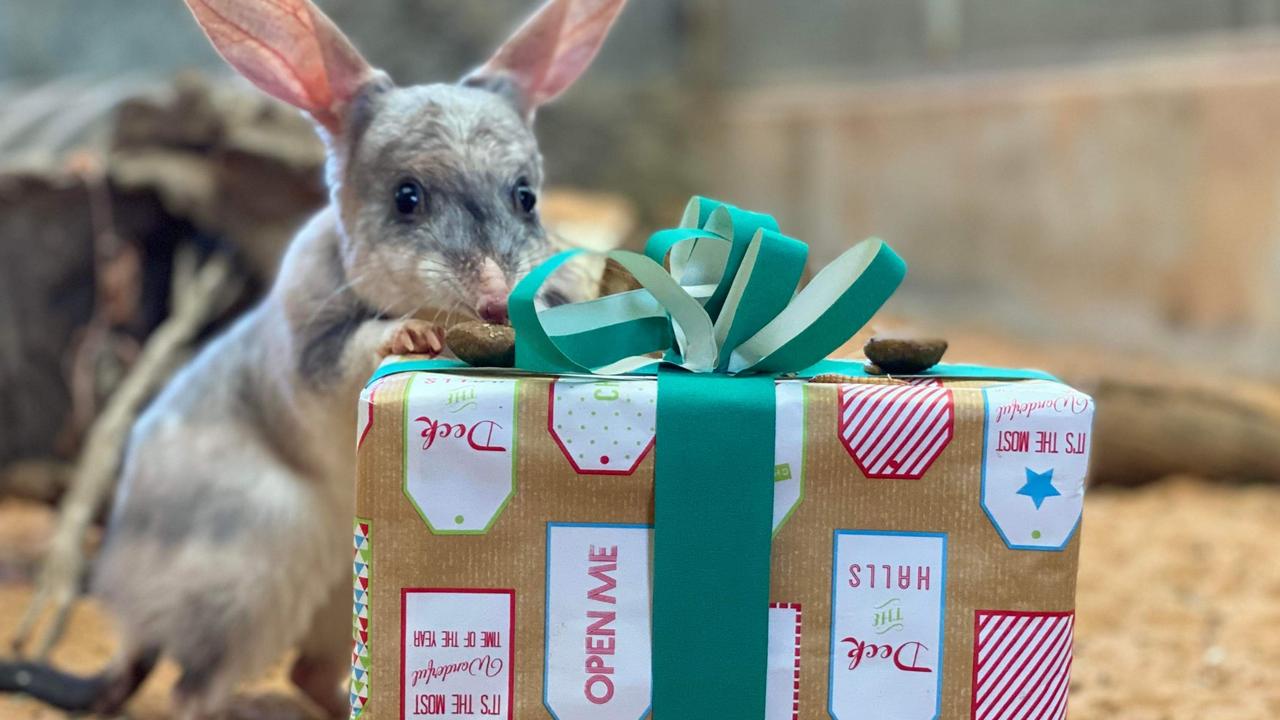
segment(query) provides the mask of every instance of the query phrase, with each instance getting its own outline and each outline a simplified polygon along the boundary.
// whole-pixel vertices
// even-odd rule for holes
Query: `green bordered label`
[[[404,399],[404,493],[434,534],[486,534],[515,493],[516,416],[519,381],[514,379],[492,379],[429,373],[413,374]]]
[[[798,507],[803,498],[803,491],[806,430],[805,380],[783,380],[776,384],[776,410],[773,533],[777,533]]]

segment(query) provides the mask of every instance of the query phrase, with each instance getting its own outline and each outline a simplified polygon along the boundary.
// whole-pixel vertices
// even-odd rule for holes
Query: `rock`
[[[445,340],[448,347],[459,359],[475,367],[513,367],[515,360],[515,331],[511,326],[474,321],[455,325],[447,331]]]
[[[864,345],[864,353],[875,366],[886,373],[895,374],[914,374],[922,372],[937,364],[943,356],[948,346],[947,341],[942,339],[884,338],[874,337]]]

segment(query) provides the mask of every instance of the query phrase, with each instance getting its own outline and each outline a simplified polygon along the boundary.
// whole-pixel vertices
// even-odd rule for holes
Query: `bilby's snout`
[[[477,311],[482,320],[489,323],[496,324],[506,324],[508,317],[507,300],[504,298],[500,300],[485,300],[480,306]]]
[[[481,265],[478,284],[475,310],[478,316],[487,323],[504,324],[508,321],[508,298],[511,288],[507,275],[493,259],[487,257]]]

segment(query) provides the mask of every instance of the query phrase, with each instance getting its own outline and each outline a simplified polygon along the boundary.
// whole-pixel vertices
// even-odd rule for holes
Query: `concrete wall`
[[[814,262],[824,263],[853,241],[874,233],[885,238],[905,255],[912,269],[896,308],[943,322],[973,319],[1053,341],[1097,341],[1141,351],[1195,355],[1205,362],[1272,375],[1280,342],[1280,43],[1054,70],[917,80],[873,86],[793,86],[740,93],[721,116],[714,190],[727,199],[777,212],[785,230],[816,244]]]
[[[1280,3],[1275,0],[806,0],[797,3],[774,0],[699,0],[720,3],[734,48],[732,61],[725,69],[728,81],[739,86],[759,84],[762,80],[804,77],[879,76],[959,68],[1024,66],[1090,58],[1159,41],[1273,26],[1280,20]]]
[[[635,199],[645,220],[655,220],[697,184],[681,164],[687,138],[682,117],[689,102],[688,57],[683,51],[694,29],[684,0],[639,0],[631,3],[591,71],[566,97],[539,113],[538,130],[552,183],[619,192]],[[129,85],[151,81],[165,82],[179,69],[196,68],[220,75],[231,74],[212,49],[181,0],[0,0],[0,99],[26,98],[23,103],[0,106],[0,141],[11,123],[31,124],[28,92],[37,87],[48,100],[102,91],[108,78]],[[481,63],[536,6],[540,0],[317,0],[369,59],[401,83],[450,82]]]
[[[1280,22],[1278,0],[811,0],[635,0],[584,85],[539,118],[553,182],[612,190],[639,201],[642,228],[662,223],[690,190],[718,194],[779,213],[793,232],[818,243],[817,259],[828,259],[848,241],[874,231],[890,239],[912,262],[911,280],[897,304],[945,319],[963,313],[1026,332],[1230,357],[1232,365],[1266,371],[1280,343],[1280,312],[1271,283],[1279,278],[1280,176],[1280,42],[1237,34]],[[135,72],[162,77],[183,66],[222,67],[178,0],[0,0],[0,97],[9,77],[20,84],[73,76],[83,82]],[[408,82],[452,78],[478,61],[537,0],[319,0],[375,62]],[[1228,45],[1221,48],[1151,46],[1217,32]],[[689,137],[705,128],[715,155],[703,163],[693,156]],[[721,86],[733,88],[726,108],[692,95]],[[0,130],[5,116],[27,112],[26,103],[0,111]],[[1068,60],[1067,69],[1033,69]]]
[[[601,63],[613,82],[632,83],[671,71],[682,62],[691,15],[714,16],[723,35],[723,80],[735,86],[753,85],[781,77],[899,73],[951,67],[1006,66],[1085,57],[1149,40],[1272,26],[1280,22],[1280,0],[804,0],[636,0],[631,3]],[[193,65],[218,66],[180,0],[0,0],[0,77],[17,76],[38,80],[66,74],[169,70]],[[317,0],[353,37],[371,59],[405,81],[452,77],[471,65],[540,0]]]

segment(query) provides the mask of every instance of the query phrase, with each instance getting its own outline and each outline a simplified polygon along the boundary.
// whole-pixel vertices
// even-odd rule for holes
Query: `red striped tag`
[[[799,720],[802,624],[802,609],[799,603],[769,603],[769,660],[768,683],[766,690],[766,720]]]
[[[1032,719],[1059,720],[1065,718],[1072,657],[1074,612],[1026,612],[977,610],[975,618],[974,668],[971,713],[973,720],[1013,720]]]
[[[935,379],[919,379],[905,385],[847,384],[840,385],[838,429],[844,445],[861,471],[869,478],[890,479],[919,479],[953,438],[954,404],[952,392]]]

